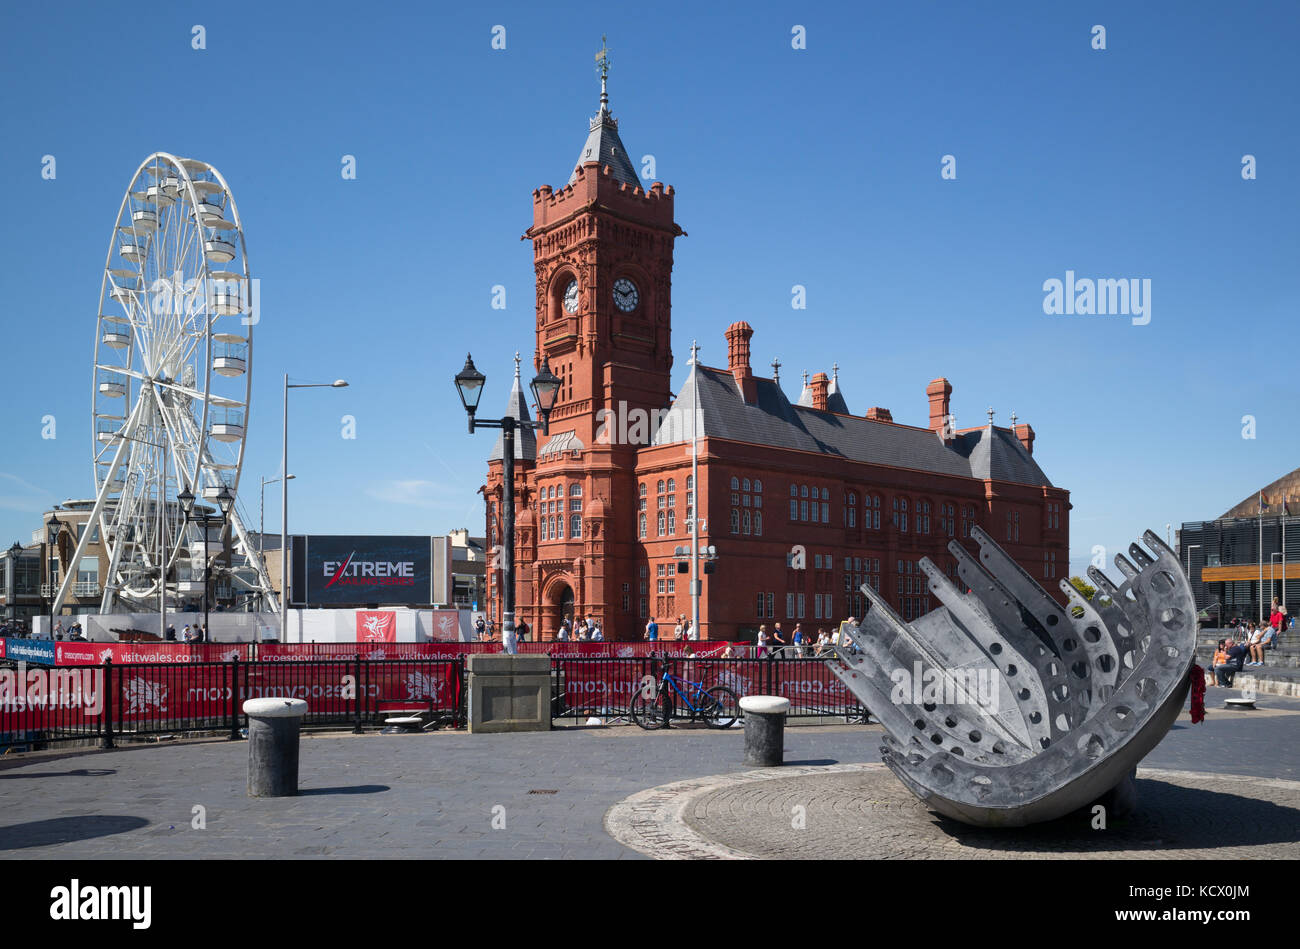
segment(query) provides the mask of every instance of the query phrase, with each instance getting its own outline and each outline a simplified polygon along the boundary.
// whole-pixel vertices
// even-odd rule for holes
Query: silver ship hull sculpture
[[[943,605],[908,625],[870,586],[862,587],[872,606],[857,627],[844,627],[857,651],[841,643],[830,668],[886,728],[881,758],[916,796],[942,815],[976,826],[1019,826],[1056,819],[1104,798],[1122,812],[1133,805],[1135,767],[1165,736],[1181,710],[1189,688],[1196,643],[1195,606],[1188,581],[1174,553],[1150,530],[1143,535],[1148,551],[1134,544],[1114,562],[1126,579],[1118,586],[1093,566],[1087,572],[1098,591],[1090,603],[1063,579],[1070,606],[1063,608],[978,527],[971,533],[981,549],[977,559],[954,540],[947,549],[957,558],[959,576],[970,593],[961,592],[928,558],[920,560],[931,591]]]

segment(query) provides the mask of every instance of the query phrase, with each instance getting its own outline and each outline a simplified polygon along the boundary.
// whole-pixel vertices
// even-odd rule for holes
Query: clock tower
[[[549,436],[537,438],[535,463],[524,477],[516,538],[517,607],[543,637],[553,636],[563,618],[589,615],[629,622],[646,580],[645,551],[638,534],[638,458],[654,437],[660,412],[668,408],[671,397],[671,276],[675,238],[684,234],[673,218],[673,189],[657,182],[645,189],[620,138],[618,123],[609,110],[607,48],[596,55],[601,81],[600,106],[567,184],[558,190],[546,185],[533,192],[533,224],[523,236],[533,242],[536,280],[536,366],[544,359],[562,382],[549,422]]]
[[[608,429],[637,409],[648,415],[668,407],[672,358],[670,347],[671,275],[675,238],[684,233],[673,220],[673,189],[657,181],[644,190],[609,109],[607,86],[609,59],[604,48],[596,58],[601,77],[600,105],[571,176],[562,190],[544,185],[533,193],[534,224],[523,236],[533,242],[535,256],[537,365],[543,355],[563,382],[550,422],[552,432],[570,432],[587,448],[601,444],[602,421]]]

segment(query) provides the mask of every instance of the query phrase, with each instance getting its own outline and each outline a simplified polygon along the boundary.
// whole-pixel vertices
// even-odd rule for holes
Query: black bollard
[[[277,698],[257,698],[244,701],[243,710],[249,719],[248,739],[249,747],[247,794],[251,797],[270,797],[295,796],[298,792],[299,753],[299,736],[302,717],[307,713],[307,703],[299,699]]]
[[[745,748],[744,764],[754,767],[773,767],[783,765],[783,732],[790,703],[788,699],[774,696],[757,695],[743,697],[739,703],[744,716]]]

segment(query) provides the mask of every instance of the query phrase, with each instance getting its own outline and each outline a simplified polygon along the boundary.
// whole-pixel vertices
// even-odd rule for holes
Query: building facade
[[[1300,524],[1293,515],[1300,510],[1300,468],[1265,486],[1213,520],[1182,523],[1179,533],[1179,553],[1188,573],[1199,614],[1215,625],[1230,619],[1259,620],[1268,618],[1274,597],[1293,610],[1300,597]]]
[[[935,378],[926,388],[927,426],[898,424],[884,407],[853,415],[835,373],[814,375],[792,403],[777,377],[758,377],[750,364],[751,326],[739,321],[726,328],[726,367],[693,366],[677,396],[671,392],[671,278],[675,240],[684,233],[674,220],[675,189],[658,182],[642,188],[604,95],[573,173],[564,188],[541,187],[533,193],[533,223],[524,236],[533,242],[536,284],[535,367],[545,358],[562,383],[546,436],[523,430],[516,435],[515,537],[502,538],[502,441],[493,450],[484,487],[488,549],[506,541],[515,544],[516,612],[542,639],[552,638],[564,616],[596,616],[610,639],[639,639],[650,616],[671,629],[678,615],[690,615],[689,574],[680,571],[677,549],[688,544],[698,497],[700,543],[718,552],[702,582],[702,638],[752,640],[760,623],[815,630],[866,610],[863,583],[878,589],[906,620],[938,605],[917,562],[926,555],[952,577],[956,566],[945,545],[954,538],[974,550],[971,527],[982,526],[1051,594],[1068,574],[1069,491],[1053,486],[1033,459],[1034,429],[1022,423],[955,430],[951,424],[949,381]],[[530,417],[517,367],[506,411],[520,420]],[[501,620],[500,569],[488,570],[488,612]],[[698,453],[699,486],[691,477],[692,443]]]

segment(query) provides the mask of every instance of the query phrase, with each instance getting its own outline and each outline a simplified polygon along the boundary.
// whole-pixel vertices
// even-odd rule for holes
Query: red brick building
[[[752,639],[760,622],[815,630],[864,611],[863,582],[879,588],[905,619],[938,606],[916,561],[925,555],[954,576],[946,544],[979,524],[1051,592],[1068,572],[1068,492],[1052,485],[1032,458],[1034,431],[1027,423],[951,431],[947,379],[927,385],[928,427],[895,424],[888,408],[853,415],[836,378],[817,373],[792,403],[777,379],[756,376],[750,363],[751,326],[740,321],[727,328],[728,365],[689,373],[675,397],[671,390],[671,276],[675,238],[684,233],[674,221],[674,190],[657,182],[643,190],[603,95],[570,182],[560,189],[544,186],[533,193],[533,223],[524,236],[534,242],[536,283],[536,367],[544,354],[563,383],[546,437],[522,431],[516,437],[516,611],[541,638],[551,639],[564,615],[596,615],[611,639],[640,639],[649,615],[671,630],[678,614],[690,615],[689,574],[678,574],[673,549],[689,545],[695,491],[691,479],[691,436],[697,428],[701,498],[700,543],[718,549],[712,573],[702,577],[701,638]],[[501,444],[498,438],[484,489],[489,547],[501,542]],[[530,417],[518,374],[506,410],[520,419]],[[500,623],[499,570],[489,573],[488,609]],[[795,546],[803,547],[803,569],[791,563]]]

